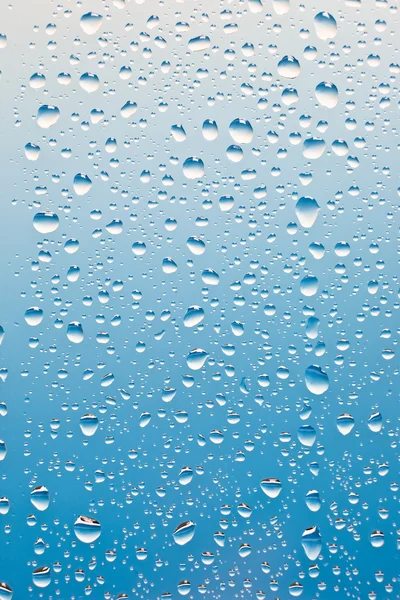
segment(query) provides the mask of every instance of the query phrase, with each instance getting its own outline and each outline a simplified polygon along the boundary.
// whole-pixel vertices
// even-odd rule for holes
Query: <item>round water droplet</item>
[[[32,143],[27,143],[25,146],[25,155],[27,159],[31,161],[35,161],[39,158],[40,152],[40,146],[36,145]]]
[[[318,292],[319,280],[314,276],[308,275],[301,280],[300,285],[300,290],[303,295],[307,297],[314,296]]]
[[[200,158],[196,157],[189,157],[184,161],[183,168],[183,172],[186,178],[191,179],[196,179],[201,178],[204,174],[204,163]]]
[[[202,133],[204,138],[208,141],[214,141],[218,136],[218,127],[216,121],[215,121],[208,119],[203,122],[202,129]]]
[[[92,181],[87,175],[82,173],[77,173],[74,178],[73,183],[74,192],[79,196],[84,195],[89,192],[92,186]]]
[[[233,208],[234,204],[234,198],[231,196],[221,196],[219,200],[219,207],[222,212],[227,212],[231,210]]]
[[[322,370],[319,366],[315,365],[311,365],[306,369],[305,374],[305,382],[308,390],[312,393],[316,395],[322,395],[328,390],[329,386],[329,379],[327,373]]]
[[[280,480],[275,478],[266,478],[261,481],[260,486],[263,492],[270,498],[274,498],[278,497],[282,490],[282,485]]]
[[[198,256],[203,254],[204,253],[206,248],[205,243],[202,239],[196,236],[190,236],[187,241],[187,245],[189,249],[192,253],[193,254]]]
[[[100,83],[99,79],[97,75],[92,73],[87,72],[82,74],[79,80],[79,83],[82,89],[88,93],[92,93],[98,90]]]
[[[195,524],[190,520],[182,523],[176,528],[173,534],[173,537],[176,544],[181,546],[186,544],[191,541],[195,533]]]
[[[80,427],[83,434],[88,437],[93,436],[96,432],[99,424],[97,416],[92,414],[86,414],[81,417],[80,422]]]
[[[303,532],[301,542],[306,555],[309,560],[316,560],[318,557],[322,549],[322,539],[318,527],[314,526],[309,528],[308,528]]]
[[[355,424],[354,419],[350,414],[346,413],[344,413],[338,417],[336,422],[338,431],[343,435],[345,436],[349,434],[352,430]]]
[[[39,233],[44,234],[52,233],[58,228],[59,224],[59,218],[57,214],[53,212],[49,211],[43,211],[36,213],[33,219],[33,223],[34,227]]]
[[[2,515],[6,515],[9,511],[10,506],[10,502],[8,498],[4,496],[0,498],[0,514]]]
[[[100,523],[96,520],[90,517],[83,516],[79,516],[74,525],[74,532],[77,538],[81,541],[88,544],[92,543],[98,539],[101,533],[101,527]]]
[[[328,82],[321,82],[316,86],[315,93],[317,99],[319,103],[323,106],[327,108],[334,108],[338,103],[339,96],[338,94],[338,90],[335,84]]]
[[[318,13],[314,18],[314,25],[316,33],[319,39],[324,40],[332,39],[336,36],[337,32],[337,24],[335,18],[329,13],[325,11]]]
[[[189,581],[188,580],[184,580],[180,582],[177,587],[178,591],[179,594],[185,596],[189,594],[191,590],[191,585]]]
[[[102,23],[103,17],[99,14],[92,12],[88,12],[81,16],[80,21],[80,25],[82,29],[86,34],[91,35],[95,34],[100,28]]]
[[[204,310],[200,307],[195,305],[188,308],[183,320],[185,327],[189,328],[194,327],[203,321],[204,317]]]
[[[44,314],[42,309],[38,307],[31,307],[26,310],[25,315],[25,320],[28,325],[32,326],[36,326],[40,324],[42,322]]]
[[[199,370],[203,367],[206,360],[209,354],[204,350],[200,348],[196,348],[191,350],[187,356],[186,360],[188,367],[192,370]]]
[[[374,412],[368,419],[368,426],[371,431],[375,433],[380,432],[382,428],[382,425],[383,421],[382,416],[380,412]]]
[[[319,495],[318,491],[314,490],[310,490],[306,495],[306,504],[310,511],[315,512],[319,511],[319,508],[320,510],[322,504]]]
[[[319,158],[324,154],[326,145],[325,141],[322,138],[310,137],[304,141],[303,146],[303,156],[308,159],[315,160]]]
[[[307,447],[311,447],[314,445],[316,438],[316,431],[312,426],[308,425],[303,425],[298,428],[297,433],[297,437],[301,444]]]
[[[277,69],[279,75],[284,78],[293,79],[299,76],[300,72],[300,64],[298,60],[294,56],[290,56],[286,55],[278,62]]]
[[[252,142],[253,136],[253,129],[251,124],[248,120],[237,118],[230,123],[229,128],[229,132],[233,140],[238,144],[248,144]]]
[[[36,509],[40,511],[45,511],[48,507],[50,503],[50,497],[49,492],[47,488],[43,486],[35,487],[31,494],[30,498],[31,502]]]
[[[370,534],[370,541],[371,545],[375,548],[379,548],[383,546],[384,544],[384,536],[383,532],[376,530]]]
[[[51,574],[50,567],[45,566],[35,569],[32,575],[32,579],[35,586],[40,588],[44,588],[48,586],[51,582]]]
[[[42,128],[46,129],[56,124],[60,116],[60,111],[57,106],[47,105],[43,105],[38,109],[37,118],[37,124]]]
[[[79,322],[75,321],[70,323],[69,324],[67,328],[67,336],[69,340],[73,343],[77,344],[82,342],[84,338],[84,334],[82,325]]]
[[[190,39],[188,45],[191,52],[198,52],[207,50],[210,46],[211,42],[210,38],[206,35],[201,35]]]

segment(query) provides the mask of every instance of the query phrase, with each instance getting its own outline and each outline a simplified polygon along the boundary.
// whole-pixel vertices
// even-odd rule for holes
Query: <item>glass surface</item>
[[[400,71],[398,3],[394,0],[229,0],[4,0],[0,6],[1,198],[0,411],[0,600],[35,598],[76,600],[91,596],[94,600],[187,598],[281,600],[290,598],[386,600],[400,598],[399,445],[399,81]]]

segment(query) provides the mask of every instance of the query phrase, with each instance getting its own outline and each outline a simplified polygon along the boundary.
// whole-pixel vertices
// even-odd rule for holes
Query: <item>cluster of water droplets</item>
[[[0,61],[3,109],[3,295],[0,334],[0,469],[0,535],[4,550],[0,576],[0,600],[23,597],[118,599],[207,595],[212,598],[277,597],[388,599],[399,596],[398,453],[398,230],[399,192],[397,177],[399,82],[397,6],[385,0],[350,0],[318,6],[289,0],[203,0],[200,4],[178,0],[121,0],[57,3],[44,0],[37,11],[32,1],[21,17],[16,2],[1,7]]]

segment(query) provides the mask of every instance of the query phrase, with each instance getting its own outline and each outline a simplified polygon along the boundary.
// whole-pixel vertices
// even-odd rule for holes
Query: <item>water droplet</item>
[[[187,311],[184,317],[184,323],[185,327],[194,327],[203,321],[204,317],[204,311],[200,306],[193,305],[187,309]]]
[[[339,96],[338,94],[338,90],[335,84],[328,82],[321,82],[316,86],[315,93],[317,99],[319,103],[323,106],[327,108],[334,108],[338,103]]]
[[[184,161],[183,166],[183,172],[186,178],[191,179],[197,179],[201,178],[204,174],[204,163],[200,158],[196,157],[189,157]]]
[[[248,120],[237,118],[230,123],[229,128],[229,132],[233,140],[238,144],[248,144],[252,142],[253,136],[253,129],[250,122]]]
[[[39,233],[46,234],[56,231],[59,225],[59,218],[57,214],[53,212],[49,211],[42,211],[37,213],[36,213],[33,219],[33,223],[34,227]]]
[[[92,543],[98,539],[101,533],[101,527],[100,523],[96,520],[90,517],[84,516],[79,516],[74,524],[74,532],[77,538],[81,541],[88,544]]]
[[[278,497],[282,490],[282,485],[280,480],[275,478],[266,478],[261,481],[260,485],[263,492],[270,498],[274,498]]]
[[[314,25],[316,33],[319,39],[323,40],[327,40],[332,39],[336,36],[337,32],[337,24],[335,19],[329,12],[324,11],[318,13],[314,18]]]
[[[31,502],[36,509],[40,511],[45,511],[48,507],[50,503],[50,497],[49,492],[47,488],[43,486],[39,486],[34,488],[35,489],[31,492],[31,496],[30,498]]]
[[[84,338],[84,334],[82,325],[78,322],[74,321],[70,323],[69,324],[67,328],[67,336],[69,340],[73,343],[78,344],[82,342]]]
[[[195,532],[196,525],[190,520],[184,522],[177,526],[173,533],[173,537],[176,544],[181,546],[185,545],[193,539]]]
[[[98,428],[99,423],[96,415],[90,414],[86,414],[81,417],[80,422],[80,427],[83,434],[88,437],[93,436],[96,432]]]
[[[25,315],[25,320],[28,325],[32,326],[36,326],[40,324],[42,322],[44,314],[42,309],[38,307],[31,307],[26,310]]]
[[[278,63],[277,68],[278,74],[282,77],[289,79],[294,79],[300,75],[300,64],[298,60],[294,56],[290,56],[286,55]]]
[[[305,382],[308,390],[312,393],[316,395],[322,395],[328,390],[329,386],[329,379],[327,373],[322,370],[319,366],[315,365],[311,365],[306,369],[305,374]]]
[[[92,186],[92,182],[88,176],[82,173],[79,173],[75,175],[73,183],[74,192],[79,196],[87,194],[90,190]]]
[[[81,16],[80,21],[80,25],[82,29],[85,33],[89,35],[93,35],[98,32],[101,26],[103,18],[101,15],[93,12],[88,12]]]
[[[340,433],[345,436],[349,434],[352,430],[354,426],[354,419],[350,414],[346,413],[343,414],[339,416],[338,416],[336,424],[337,424],[337,428]]]
[[[318,557],[322,549],[322,539],[318,527],[314,526],[309,528],[308,528],[303,532],[301,542],[306,555],[309,560],[316,560]]]
[[[207,50],[210,46],[211,42],[210,38],[206,35],[201,35],[190,39],[188,45],[191,52],[198,52]]]
[[[46,129],[51,127],[56,124],[60,116],[60,111],[57,106],[47,105],[43,105],[38,109],[37,118],[37,123],[41,128]]]

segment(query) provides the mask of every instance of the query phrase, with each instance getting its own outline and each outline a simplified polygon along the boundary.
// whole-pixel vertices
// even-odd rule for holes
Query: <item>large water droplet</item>
[[[203,366],[209,354],[204,350],[200,348],[196,348],[191,350],[187,356],[186,360],[188,367],[192,370],[200,370]]]
[[[323,106],[327,108],[334,108],[338,103],[339,96],[338,94],[338,90],[335,84],[328,82],[321,82],[316,86],[315,93],[317,99],[319,103]]]
[[[319,366],[315,365],[311,365],[306,369],[305,374],[305,382],[308,390],[312,393],[316,395],[322,395],[328,390],[329,386],[329,379],[327,373],[322,370]]]
[[[300,64],[298,60],[294,56],[290,56],[286,55],[279,62],[277,66],[277,70],[279,75],[284,78],[293,79],[299,76],[300,72]]]
[[[25,315],[25,320],[28,325],[32,326],[36,326],[40,324],[42,322],[44,314],[42,309],[38,307],[31,307],[26,310]]]
[[[49,211],[43,211],[36,213],[33,219],[33,223],[34,227],[39,233],[46,234],[54,232],[58,228],[59,224],[59,218],[57,214],[53,212]]]
[[[186,544],[191,541],[194,535],[196,526],[193,522],[189,520],[184,522],[177,526],[173,534],[173,537],[176,544],[181,546]]]
[[[318,557],[322,549],[322,539],[318,527],[314,526],[306,529],[303,533],[301,542],[306,555],[309,560],[316,560]]]
[[[263,492],[270,498],[274,498],[278,497],[282,490],[282,485],[280,480],[275,478],[266,478],[261,481],[260,485]]]
[[[82,29],[86,34],[91,35],[95,34],[100,28],[102,23],[103,17],[99,14],[92,12],[88,12],[81,16],[80,21],[80,25]]]
[[[31,493],[31,502],[36,509],[40,511],[45,511],[48,507],[50,503],[50,497],[49,492],[47,488],[43,486],[37,486]]]
[[[100,523],[96,520],[90,517],[84,516],[79,516],[74,524],[74,532],[77,538],[81,541],[88,544],[92,543],[98,539],[101,533],[101,527]]]
[[[319,39],[324,40],[332,39],[336,36],[337,32],[337,24],[335,18],[329,13],[325,11],[318,13],[314,18],[314,25],[316,33]]]
[[[43,105],[38,109],[37,118],[37,123],[41,128],[46,129],[56,124],[60,116],[60,111],[57,106],[47,105]]]
[[[84,334],[82,325],[78,322],[74,321],[70,323],[69,324],[67,328],[67,336],[69,340],[73,343],[77,344],[82,342],[84,338]]]
[[[253,129],[250,122],[248,120],[237,118],[230,123],[229,128],[229,132],[232,138],[236,143],[241,144],[248,144],[252,142],[253,136]]]

